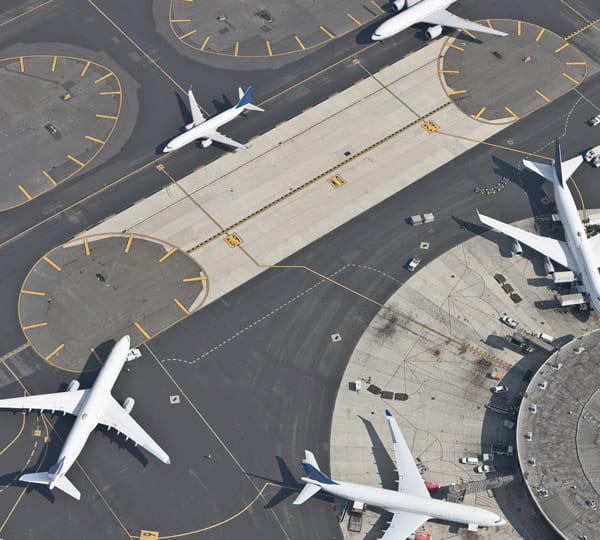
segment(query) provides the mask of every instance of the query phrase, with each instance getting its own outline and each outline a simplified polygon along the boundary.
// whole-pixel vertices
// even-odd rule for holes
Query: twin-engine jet
[[[384,40],[418,23],[425,23],[432,24],[425,31],[428,39],[435,39],[441,35],[443,27],[447,27],[500,36],[506,36],[507,34],[484,25],[479,24],[454,15],[445,9],[457,0],[395,0],[392,4],[395,10],[400,12],[383,23],[372,33],[372,40],[377,41]]]
[[[92,431],[99,425],[114,429],[144,448],[166,464],[170,464],[170,458],[166,453],[139,425],[130,415],[135,402],[133,398],[127,397],[121,406],[111,395],[111,391],[128,357],[130,350],[130,336],[125,336],[116,343],[91,388],[84,390],[79,389],[79,381],[73,380],[68,386],[67,391],[56,393],[0,400],[0,408],[11,409],[19,409],[60,412],[73,415],[77,417],[66,439],[55,464],[46,472],[25,474],[20,477],[21,481],[47,485],[51,490],[56,487],[79,501],[81,492],[65,476],[81,452]]]
[[[523,165],[553,184],[555,203],[564,230],[566,242],[536,235],[478,213],[478,217],[482,223],[501,232],[517,241],[526,245],[574,272],[579,279],[587,295],[587,299],[597,313],[600,314],[600,235],[588,238],[571,193],[567,184],[568,180],[584,160],[580,155],[563,162],[559,141],[555,142],[555,157],[551,165],[523,160]]]
[[[468,525],[468,530],[475,531],[479,527],[490,527],[503,525],[505,521],[495,513],[476,507],[453,503],[431,498],[396,421],[390,412],[386,410],[386,416],[392,437],[398,476],[398,486],[397,491],[357,484],[332,480],[322,473],[312,452],[305,450],[305,459],[302,464],[307,476],[302,478],[306,485],[293,503],[298,505],[303,503],[322,489],[332,495],[353,501],[359,501],[368,505],[381,508],[393,514],[392,522],[380,540],[404,540],[412,535],[416,529],[429,519],[439,519]]]
[[[166,153],[176,150],[196,140],[201,139],[201,144],[203,148],[207,148],[214,142],[237,148],[245,149],[248,147],[224,135],[217,130],[219,128],[237,117],[246,110],[250,110],[264,112],[264,109],[250,103],[253,88],[251,86],[244,92],[242,88],[238,88],[239,100],[235,106],[224,111],[208,119],[202,113],[194,97],[192,90],[192,86],[190,86],[188,92],[189,105],[193,121],[185,126],[186,131],[173,139],[164,147],[163,152]]]

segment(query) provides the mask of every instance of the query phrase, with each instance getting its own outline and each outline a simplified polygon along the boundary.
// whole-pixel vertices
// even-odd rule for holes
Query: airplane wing
[[[170,458],[164,451],[143,429],[123,408],[114,398],[110,397],[104,406],[98,422],[123,434],[165,463],[170,464]]]
[[[198,106],[192,91],[192,86],[190,86],[188,90],[188,96],[190,109],[192,116],[194,125],[200,124],[207,120],[203,114]]]
[[[505,36],[508,34],[468,20],[455,15],[446,10],[442,10],[427,16],[422,22],[447,27],[459,29],[463,29],[471,31],[485,33],[500,36]]]
[[[405,441],[396,421],[393,417],[390,412],[386,410],[386,417],[391,432],[393,443],[393,447],[398,475],[398,491],[400,492],[422,497],[429,499],[430,495],[418,470],[413,457]],[[423,517],[423,522],[427,519]]]
[[[14,398],[0,400],[0,409],[19,409],[62,412],[66,414],[77,415],[79,410],[83,404],[89,390],[78,390],[74,391],[69,391]]]
[[[579,271],[578,266],[566,242],[539,236],[478,213],[478,217],[482,223],[507,235],[526,245],[575,272]]]
[[[215,131],[203,136],[209,138],[214,141],[225,145],[237,148],[246,149],[248,147],[222,134],[217,131]]]
[[[389,527],[384,533],[380,540],[404,540],[430,518],[429,516],[413,513],[399,511],[401,512],[394,512],[392,520]]]

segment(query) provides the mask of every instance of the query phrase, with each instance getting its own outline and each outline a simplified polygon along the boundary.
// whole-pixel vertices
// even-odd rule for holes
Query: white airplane
[[[553,183],[555,200],[559,216],[563,226],[566,242],[533,234],[478,213],[478,217],[482,223],[513,238],[517,243],[521,242],[570,270],[579,276],[590,303],[596,312],[600,315],[600,235],[588,238],[570,191],[567,185],[567,181],[583,161],[582,157],[578,156],[565,162],[562,161],[559,141],[557,139],[555,147],[555,158],[552,164],[544,164],[523,160],[523,164],[529,169]]]
[[[294,502],[298,505],[303,503],[322,489],[335,496],[381,508],[393,514],[391,523],[381,540],[404,540],[429,519],[440,519],[469,525],[468,529],[473,531],[480,527],[502,526],[506,521],[493,512],[475,507],[438,500],[431,497],[418,470],[408,447],[393,416],[386,409],[386,416],[392,437],[396,463],[398,470],[398,491],[357,484],[332,480],[321,472],[312,452],[305,450],[305,460],[301,463],[308,477],[301,478],[306,484]]]
[[[498,36],[507,36],[505,33],[454,15],[445,9],[457,0],[395,0],[392,4],[395,10],[400,12],[380,25],[373,33],[371,39],[375,41],[380,41],[388,38],[418,23],[427,23],[433,25],[426,29],[427,38],[431,40],[440,36],[444,27],[463,29],[470,31],[490,34]]]
[[[20,477],[20,481],[48,485],[50,490],[56,487],[79,501],[81,494],[65,475],[78,457],[91,433],[98,424],[112,428],[130,438],[166,464],[170,464],[170,458],[164,451],[139,425],[130,415],[135,402],[133,398],[127,397],[121,406],[111,395],[111,390],[128,357],[130,350],[130,336],[125,336],[116,343],[91,388],[84,390],[79,390],[79,381],[72,380],[66,391],[56,393],[0,400],[0,408],[60,412],[73,415],[77,417],[64,443],[56,463],[46,472],[25,474]]]
[[[253,88],[249,87],[245,93],[242,88],[238,88],[239,100],[235,106],[224,111],[208,119],[203,114],[197,104],[192,91],[192,86],[190,86],[188,92],[189,103],[193,121],[185,126],[186,131],[173,139],[164,147],[163,152],[167,153],[178,149],[198,139],[202,139],[201,144],[205,149],[215,142],[236,148],[246,149],[246,146],[218,132],[218,128],[229,122],[238,116],[246,110],[251,110],[264,112],[264,110],[250,103],[251,95]]]

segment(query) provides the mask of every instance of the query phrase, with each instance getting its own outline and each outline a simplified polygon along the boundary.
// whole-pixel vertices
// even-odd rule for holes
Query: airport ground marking
[[[568,44],[570,43],[566,42],[554,51],[554,53],[557,53],[563,50],[570,45]]]
[[[439,73],[442,73],[457,74],[461,72],[458,70],[438,70]]]
[[[578,81],[569,75],[563,72],[562,75],[566,78],[573,82],[576,86],[577,85],[582,81]]]
[[[546,96],[540,91],[536,89],[535,88],[535,93],[545,100],[547,103],[551,102],[551,99]]]
[[[194,29],[180,36],[179,37],[180,40],[182,40],[196,33],[197,33],[197,29]]]
[[[47,294],[44,292],[33,291],[22,289],[21,292],[25,294],[35,295],[40,296],[44,296]]]
[[[0,27],[1,27],[10,23],[33,12],[34,11],[54,1],[52,0],[48,0],[32,8],[1,23],[0,22]]]
[[[490,29],[493,29],[493,25],[492,27],[491,21],[490,19],[486,19],[487,24]]]
[[[482,107],[479,111],[474,117],[475,120],[479,119],[479,118],[487,108],[488,107]]]
[[[301,40],[299,36],[295,35],[294,37],[296,41],[302,50],[305,50],[306,48]]]
[[[118,95],[122,93],[119,91],[101,91],[103,92],[99,92],[99,95]]]
[[[565,65],[586,65],[586,62],[566,62]]]
[[[270,41],[266,40],[268,41],[265,41],[266,46],[268,54],[268,56],[273,56],[273,54],[271,46]]]
[[[137,322],[134,322],[134,326],[141,332],[146,339],[150,339],[151,336],[147,333],[145,329]]]
[[[54,349],[50,354],[43,358],[46,360],[48,360],[54,356],[59,352],[65,347],[65,344],[63,343]]]
[[[109,77],[114,75],[115,74],[111,71],[109,71],[109,72],[99,78],[95,80],[94,79],[94,84],[96,84],[108,78]]]
[[[115,120],[119,117],[108,115],[98,114],[94,115],[98,118],[109,119]]]
[[[515,113],[507,106],[504,106],[505,110],[510,114],[517,120],[519,119],[519,116]]]
[[[477,39],[477,37],[472,33],[466,29],[462,28],[459,30],[464,33],[473,39]]]
[[[23,433],[26,422],[26,414],[22,414],[22,421],[21,426],[18,432],[14,438],[1,450],[0,451],[0,456],[4,454],[16,441],[21,435]],[[27,411],[21,411],[24,413]]]
[[[54,56],[51,68],[51,72],[54,72],[56,67],[57,59],[59,57],[55,56]]]
[[[322,25],[318,27],[322,30],[325,34],[329,36],[329,38],[335,38],[335,35],[328,30],[323,26]]]
[[[91,63],[91,61],[87,61],[84,67],[80,73],[80,77],[84,77],[87,72],[88,69]]]
[[[239,46],[240,42],[238,41],[236,41],[234,49],[234,56],[238,56],[239,50]]]
[[[469,91],[468,90],[463,90],[465,89],[461,90],[447,91],[448,96],[449,95],[453,95],[466,93]]]
[[[128,240],[124,249],[124,253],[129,253],[133,239],[134,235],[129,233]]]
[[[190,311],[176,298],[173,299],[173,300],[176,305],[187,315],[190,315]]]
[[[83,137],[85,138],[92,141],[102,145],[106,143],[107,142],[87,135]]]
[[[90,255],[90,251],[88,239],[89,238],[85,237],[83,239],[86,256],[88,256]]]
[[[47,256],[46,255],[41,258],[45,261],[58,271],[60,271],[62,270],[60,266],[58,265]]]
[[[373,0],[370,0],[370,3],[374,6],[382,13],[386,13],[384,9],[378,4]]]
[[[23,186],[19,184],[18,186],[19,190],[23,193],[28,200],[32,200],[33,197],[29,194]]]
[[[202,51],[204,51],[206,46],[208,43],[210,39],[210,36],[206,36],[206,37],[200,49]]]
[[[24,59],[22,55],[20,58],[19,56],[20,66],[20,72],[23,73],[24,71]]]
[[[22,330],[26,330],[43,327],[48,325],[48,322],[43,322],[41,323],[33,324],[25,326],[22,327]]]
[[[86,164],[82,162],[76,158],[68,154],[67,153],[67,158],[75,163],[81,167],[84,167],[85,165]]]
[[[568,40],[575,36],[593,26],[597,31],[600,31],[600,28],[596,26],[600,22],[600,18],[591,21],[579,11],[564,0],[560,0],[561,3],[570,9],[576,14],[583,20],[587,23],[585,26],[575,31],[563,39]]]
[[[186,283],[187,282],[192,282],[197,281],[206,280],[209,278],[206,276],[196,276],[198,277],[186,278],[182,279],[182,282]]]
[[[541,28],[535,39],[535,42],[538,42],[541,38],[545,31],[545,28]]]
[[[521,36],[521,24],[522,24],[521,20],[518,20],[517,23],[517,36]]]
[[[347,17],[351,19],[356,25],[360,26],[362,23],[349,13],[346,13]]]
[[[46,179],[47,178],[55,187],[57,184],[57,183],[50,175],[47,171],[43,170],[42,173]]]
[[[95,348],[91,347],[90,350],[93,355],[101,367],[104,365],[104,362],[103,362]]]
[[[176,252],[178,248],[174,247],[169,251],[159,258],[158,262],[161,263],[163,262],[169,257]]]
[[[451,43],[447,43],[448,46],[453,48],[464,52],[465,49],[459,46],[455,45]]]

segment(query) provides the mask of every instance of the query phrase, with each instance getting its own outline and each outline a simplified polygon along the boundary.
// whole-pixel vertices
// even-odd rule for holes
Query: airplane
[[[428,39],[432,40],[440,36],[444,26],[500,36],[507,36],[505,33],[454,15],[445,9],[457,0],[395,0],[392,4],[395,11],[401,12],[384,22],[375,30],[371,37],[374,42],[384,40],[418,23],[426,23],[434,25],[428,27],[425,32]]]
[[[0,400],[0,408],[11,409],[20,409],[59,412],[73,415],[77,417],[64,443],[56,463],[46,472],[31,473],[20,476],[19,481],[48,485],[50,491],[55,487],[80,501],[80,492],[65,476],[81,452],[88,438],[97,425],[103,425],[125,435],[126,439],[130,438],[166,464],[170,464],[170,458],[164,451],[139,425],[130,415],[135,402],[133,398],[127,397],[121,406],[111,395],[112,388],[125,363],[129,359],[130,347],[130,338],[127,334],[115,344],[91,388],[83,390],[79,388],[79,381],[73,379],[64,392],[14,398]]]
[[[513,238],[518,248],[520,242],[530,247],[563,266],[569,269],[579,276],[589,302],[597,313],[600,314],[600,276],[598,268],[600,267],[600,235],[588,238],[571,193],[567,185],[567,181],[584,160],[580,155],[564,162],[562,161],[560,144],[557,138],[555,145],[555,157],[551,165],[523,160],[523,165],[553,184],[555,201],[558,213],[564,229],[566,242],[533,234],[478,213],[478,217],[482,223]]]
[[[189,103],[193,121],[185,126],[185,132],[172,139],[163,149],[163,153],[168,153],[178,149],[198,139],[202,139],[201,144],[203,148],[207,148],[214,142],[219,143],[236,148],[247,149],[247,146],[240,143],[218,132],[218,128],[229,122],[238,116],[246,110],[251,110],[264,112],[263,109],[250,103],[251,95],[253,89],[252,85],[244,92],[242,88],[238,88],[239,100],[235,106],[224,111],[208,119],[203,114],[198,106],[193,94],[191,84],[188,90]]]
[[[385,413],[391,433],[396,463],[399,472],[397,491],[382,488],[332,480],[322,473],[312,452],[306,450],[302,466],[308,476],[301,478],[306,484],[293,504],[300,505],[322,489],[334,496],[375,506],[393,514],[391,524],[380,540],[404,540],[414,534],[414,531],[429,519],[439,519],[468,525],[468,530],[475,531],[479,527],[493,527],[505,524],[505,520],[493,512],[476,507],[453,503],[431,498],[396,421],[388,409]]]

